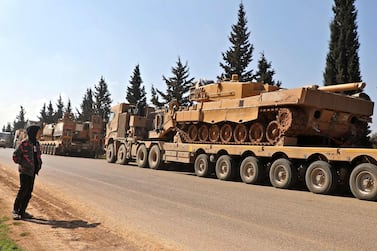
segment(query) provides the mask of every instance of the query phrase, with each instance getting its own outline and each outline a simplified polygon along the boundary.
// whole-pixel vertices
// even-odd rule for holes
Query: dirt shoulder
[[[137,233],[132,231],[121,231],[114,226],[103,216],[93,211],[88,212],[88,208],[66,195],[59,192],[36,180],[34,192],[27,211],[34,215],[34,218],[26,221],[14,221],[11,217],[11,211],[14,199],[18,190],[18,173],[12,169],[0,163],[0,215],[9,217],[11,220],[5,222],[9,225],[10,231],[10,238],[16,241],[19,246],[26,250],[133,250],[175,250],[175,248],[167,247],[155,240],[151,240],[146,236],[141,233]]]

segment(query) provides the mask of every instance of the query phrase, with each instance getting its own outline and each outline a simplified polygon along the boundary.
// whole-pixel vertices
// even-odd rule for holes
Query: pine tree
[[[70,99],[68,99],[67,106],[65,108],[64,113],[68,113],[73,115],[71,103]]]
[[[127,90],[126,99],[129,103],[130,104],[135,105],[137,108],[139,116],[144,114],[145,107],[147,106],[146,98],[146,94],[145,87],[141,85],[143,83],[140,72],[140,68],[138,64],[136,66],[131,77],[131,79],[129,82],[130,86],[127,87]]]
[[[20,111],[18,115],[17,114],[16,119],[13,123],[13,126],[14,130],[25,128],[26,124],[27,123],[25,118],[26,112],[23,107],[24,106],[20,106]]]
[[[253,77],[252,70],[247,70],[248,66],[252,60],[253,45],[249,41],[250,32],[248,32],[246,15],[242,1],[239,6],[238,17],[238,21],[236,25],[232,25],[232,30],[230,35],[229,40],[232,45],[225,53],[222,53],[224,63],[220,63],[220,65],[224,71],[221,77],[231,78],[232,74],[238,74],[240,81],[251,81]]]
[[[357,24],[357,9],[356,11],[354,0],[335,0],[332,9],[334,13],[334,18],[330,25],[331,34],[329,46],[329,51],[326,58],[326,65],[324,75],[324,85],[333,85],[352,82],[360,82],[362,81],[361,77],[358,50],[360,45],[358,41]],[[367,122],[360,121],[356,121],[353,125],[358,133],[358,142],[355,144],[362,146],[371,146],[370,141],[368,136],[371,132]],[[354,90],[346,93],[349,94],[353,94]]]
[[[151,102],[154,106],[158,107],[162,107],[163,105],[164,104],[159,101],[159,97],[155,88],[154,89],[154,85],[152,83],[151,92]]]
[[[275,82],[275,81],[273,78],[273,77],[275,73],[274,69],[272,69],[271,62],[268,62],[264,54],[265,53],[261,53],[261,57],[258,62],[258,69],[254,77],[255,77],[256,81],[259,82],[263,83],[267,83],[271,85],[275,85],[280,87],[281,83],[280,81]]]
[[[7,124],[7,128],[6,126],[5,132],[12,132],[11,124],[8,122]]]
[[[78,109],[77,112],[79,115],[79,119],[82,121],[90,121],[91,119],[91,117],[94,113],[94,108],[93,93],[91,88],[88,88],[83,98],[81,105],[80,104],[81,112]]]
[[[55,118],[55,114],[51,100],[50,99],[49,104],[47,108],[47,112],[46,121],[44,121],[48,124],[54,123],[56,122]]]
[[[57,108],[56,112],[55,113],[55,121],[57,121],[62,118],[63,118],[64,108],[64,104],[62,100],[61,95],[59,95],[59,98],[56,104]]]
[[[95,98],[94,106],[94,110],[95,114],[97,114],[101,116],[102,120],[106,124],[109,118],[112,100],[111,101],[110,95],[107,84],[102,76],[97,86],[95,86],[94,98]]]
[[[189,89],[193,82],[194,78],[189,78],[189,69],[187,61],[184,66],[182,63],[180,57],[178,57],[178,61],[176,63],[176,67],[172,67],[171,71],[172,71],[173,76],[169,78],[163,76],[163,80],[165,81],[167,88],[166,93],[163,92],[157,89],[157,93],[163,98],[165,104],[175,99],[180,105],[185,106],[190,104],[188,93]]]
[[[3,125],[2,132],[5,132],[6,128],[5,125]]]
[[[326,60],[326,66],[324,74],[324,85],[331,85],[352,82],[360,82],[361,78],[358,52],[359,46],[356,21],[357,17],[357,11],[355,7],[354,0],[334,0],[334,5],[332,9],[335,15],[333,20],[330,25],[331,35],[329,46],[329,51]]]
[[[40,116],[38,117],[40,122],[43,123],[47,123],[47,113],[46,108],[46,104],[45,102],[40,112]]]

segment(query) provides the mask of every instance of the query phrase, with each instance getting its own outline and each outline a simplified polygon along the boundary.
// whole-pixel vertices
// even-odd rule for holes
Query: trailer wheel
[[[157,169],[155,170],[161,169],[161,165],[162,155],[158,145],[153,145],[150,150],[148,157],[148,159],[149,167],[152,169]]]
[[[211,174],[212,170],[212,164],[209,160],[209,156],[206,154],[201,154],[196,157],[194,165],[195,173],[198,177],[207,177]]]
[[[127,162],[127,152],[125,144],[121,144],[118,150],[117,157],[117,163],[121,164],[122,165],[127,164],[128,160]]]
[[[377,166],[373,164],[369,163],[362,163],[355,167],[351,174],[349,182],[352,193],[356,198],[363,200],[368,200],[373,201],[377,200]]]
[[[137,151],[136,161],[138,166],[139,167],[144,168],[148,167],[148,152],[146,147],[143,143],[142,145],[140,145]]]
[[[260,183],[261,180],[263,175],[263,168],[259,161],[256,157],[250,156],[244,159],[241,163],[240,168],[240,176],[243,182],[247,184],[256,184]]]
[[[306,185],[309,190],[310,191],[317,194],[329,194],[335,189],[336,183],[336,175],[333,169],[330,164],[324,161],[319,160],[314,162],[310,164],[306,172],[305,179]]]
[[[294,167],[291,161],[287,159],[281,158],[274,161],[270,169],[269,175],[270,181],[273,186],[277,188],[288,188],[294,185],[297,179],[297,171]]]
[[[228,155],[222,155],[217,159],[215,170],[217,178],[221,180],[231,180],[234,176],[235,170],[234,164],[231,157]]]
[[[114,149],[114,144],[109,144],[106,149],[106,159],[108,163],[114,163],[116,161],[116,157]]]

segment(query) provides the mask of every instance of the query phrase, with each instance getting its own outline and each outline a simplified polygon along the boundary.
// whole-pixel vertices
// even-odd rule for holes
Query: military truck
[[[319,194],[330,194],[339,188],[349,188],[355,197],[365,200],[377,200],[377,150],[351,147],[359,135],[360,123],[371,121],[374,103],[364,95],[350,96],[341,92],[352,90],[360,91],[365,85],[364,83],[326,87],[311,86],[285,90],[260,83],[244,83],[233,80],[193,87],[191,93],[194,104],[188,107],[182,107],[173,100],[165,107],[158,109],[149,108],[143,115],[138,115],[129,104],[118,104],[112,108],[112,114],[107,125],[105,141],[106,158],[108,162],[124,164],[130,161],[135,161],[139,167],[148,167],[152,169],[161,169],[169,162],[192,164],[196,175],[200,177],[216,176],[219,180],[234,180],[240,178],[245,184],[260,184],[268,182],[274,187],[283,189],[290,188],[299,183],[304,183],[309,191]],[[351,146],[344,147],[348,140]]]
[[[95,157],[102,152],[102,124],[101,117],[97,115],[93,115],[91,121],[80,122],[74,119],[73,115],[66,113],[63,118],[56,123],[44,125],[40,141],[41,145],[42,153],[56,155],[82,156],[89,157]]]

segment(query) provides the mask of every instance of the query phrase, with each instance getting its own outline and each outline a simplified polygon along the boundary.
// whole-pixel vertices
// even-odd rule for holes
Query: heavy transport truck
[[[46,154],[59,155],[82,156],[87,157],[96,157],[102,150],[102,122],[101,117],[97,115],[93,115],[91,121],[87,121],[83,122],[75,120],[71,114],[66,113],[63,118],[56,123],[48,124],[44,125],[40,141],[42,153]]]
[[[161,169],[169,162],[185,163],[193,165],[196,176],[205,177],[214,175],[220,180],[233,180],[239,178],[246,184],[259,184],[269,181],[273,187],[285,189],[300,183],[305,185],[309,191],[319,194],[331,194],[338,188],[349,188],[357,199],[377,201],[377,149],[358,148],[353,146],[361,134],[362,124],[371,121],[374,103],[363,93],[351,96],[342,93],[346,91],[361,91],[366,83],[355,83],[326,87],[310,86],[285,90],[260,83],[240,82],[235,78],[230,81],[224,81],[216,83],[197,83],[190,91],[191,100],[197,102],[188,107],[180,107],[177,102],[171,101],[168,106],[160,109],[146,108],[144,112],[137,111],[133,105],[121,103],[111,109],[111,116],[106,128],[105,147],[107,162],[125,164],[134,160],[139,167],[148,167],[152,169]]]

